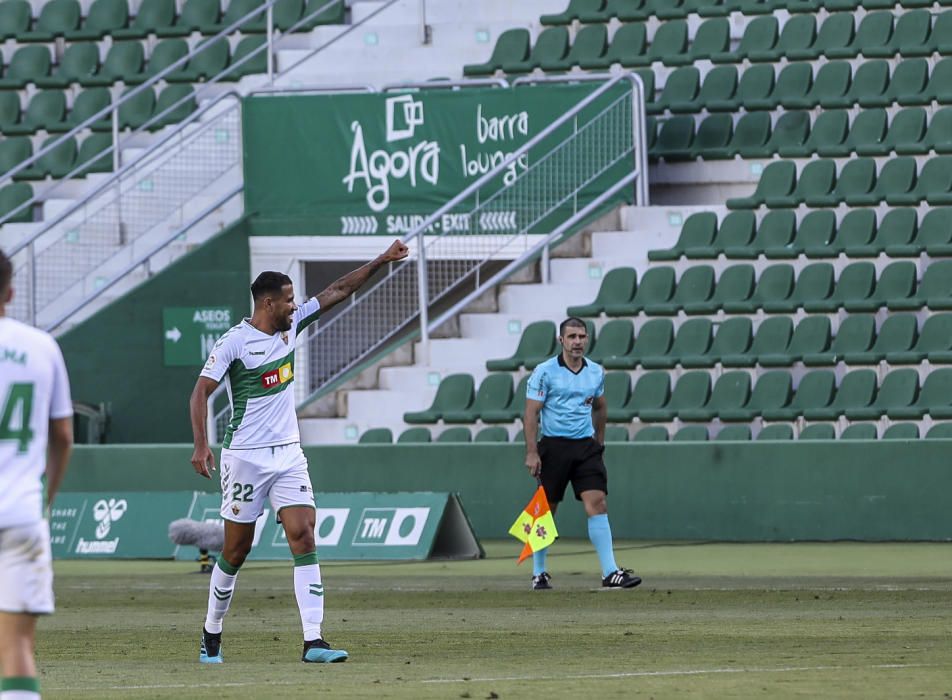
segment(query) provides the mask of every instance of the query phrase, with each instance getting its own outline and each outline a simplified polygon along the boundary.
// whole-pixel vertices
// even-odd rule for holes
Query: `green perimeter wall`
[[[165,367],[163,355],[163,308],[228,306],[243,310],[250,308],[249,276],[250,272],[247,219],[241,219],[191,253],[184,256],[141,285],[58,338],[69,370],[73,400],[95,404],[111,403],[111,425],[108,438],[113,443],[183,442],[192,440],[187,403],[201,366]]]
[[[767,541],[808,540],[952,540],[952,466],[948,457],[952,441],[937,440],[864,442],[611,444],[605,452],[609,471],[609,509],[614,536],[624,538],[680,540]],[[503,538],[535,488],[522,465],[523,449],[518,445],[350,445],[305,447],[316,492],[376,491],[457,491],[479,538]],[[63,488],[72,491],[134,491],[217,490],[218,484],[195,475],[189,462],[191,445],[81,447],[77,448]],[[581,505],[567,501],[558,517],[559,532],[566,537],[586,537],[587,530]]]

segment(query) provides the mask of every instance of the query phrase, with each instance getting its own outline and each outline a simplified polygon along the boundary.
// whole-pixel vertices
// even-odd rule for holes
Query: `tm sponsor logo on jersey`
[[[109,540],[105,539],[115,522],[121,519],[128,509],[128,505],[125,499],[110,498],[97,501],[93,507],[93,518],[98,523],[95,532],[96,540],[88,541],[80,537],[76,547],[76,554],[115,554],[121,538],[117,537]]]
[[[293,379],[293,372],[291,363],[286,363],[280,367],[265,373],[261,377],[261,385],[265,388],[272,388],[287,383]]]

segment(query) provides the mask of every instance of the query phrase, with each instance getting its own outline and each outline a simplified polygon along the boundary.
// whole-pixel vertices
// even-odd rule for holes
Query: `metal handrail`
[[[117,284],[128,274],[146,262],[177,238],[186,233],[210,214],[234,197],[242,192],[244,188],[243,184],[235,187],[211,204],[207,206],[183,225],[167,236],[117,273],[114,277],[90,294],[72,304],[69,308],[43,327],[47,332],[52,332],[77,311]]]

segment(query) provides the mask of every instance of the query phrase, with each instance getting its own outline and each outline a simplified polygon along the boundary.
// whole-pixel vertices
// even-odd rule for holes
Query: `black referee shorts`
[[[581,500],[581,493],[588,490],[598,490],[607,494],[607,471],[603,461],[604,446],[600,444],[593,438],[575,439],[543,436],[538,444],[538,451],[542,464],[540,478],[549,503],[557,503],[562,501],[567,484],[571,482],[577,500]]]

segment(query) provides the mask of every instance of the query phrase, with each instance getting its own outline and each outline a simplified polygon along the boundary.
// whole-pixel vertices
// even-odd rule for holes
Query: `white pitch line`
[[[903,669],[925,666],[918,664],[883,664],[861,667],[839,666],[788,667],[770,668],[726,668],[659,671],[625,672],[598,674],[518,676],[487,678],[432,679],[420,681],[424,683],[455,683],[521,681],[565,680],[584,679],[599,679],[643,677],[684,676],[712,674],[743,673],[781,673],[834,670],[881,669]]]

